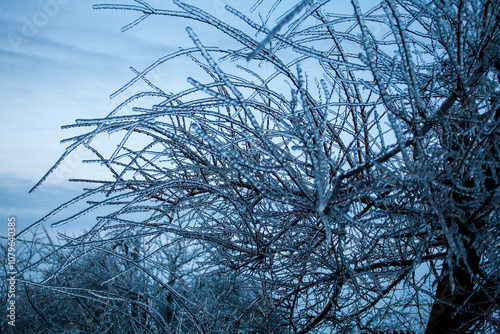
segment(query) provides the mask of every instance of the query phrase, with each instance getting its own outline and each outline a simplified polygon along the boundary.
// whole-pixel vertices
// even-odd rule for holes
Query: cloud
[[[31,181],[2,174],[0,180],[0,218],[7,220],[7,216],[16,216],[18,222],[17,229],[18,232],[32,224],[47,214],[53,209],[65,202],[78,193],[78,189],[75,186],[63,188],[49,185],[32,194],[28,194],[29,189],[34,185]],[[3,222],[0,226],[0,235],[6,235],[7,229],[7,224]]]
[[[0,124],[0,141],[8,144],[0,146],[0,154],[7,163],[0,164],[0,179],[6,175],[35,181],[46,172],[64,151],[64,146],[59,145],[60,140],[72,135],[71,131],[61,131],[60,126],[72,123],[77,118],[93,118],[105,116],[113,108],[108,96],[133,77],[128,68],[132,66],[142,69],[170,50],[161,44],[129,34],[122,34],[119,29],[125,21],[118,15],[94,11],[90,2],[53,0],[12,2],[0,0],[0,72],[2,76],[0,80],[2,122]],[[9,39],[14,34],[24,41],[14,49]],[[82,165],[72,161],[63,174],[67,176],[70,169],[78,170]],[[80,153],[70,159],[83,158]],[[42,21],[41,16],[47,17],[47,22]],[[49,177],[49,183],[55,179]],[[58,185],[63,181],[57,180]]]
[[[176,18],[152,17],[126,33],[121,33],[120,28],[137,19],[137,13],[124,11],[96,11],[92,9],[92,2],[71,0],[36,0],[16,1],[0,0],[0,91],[2,95],[0,99],[0,142],[7,144],[0,146],[0,178],[3,214],[11,209],[28,215],[28,220],[55,206],[53,202],[34,202],[26,196],[26,191],[34,185],[64,152],[65,146],[59,144],[59,140],[87,130],[77,129],[62,131],[60,126],[73,123],[76,118],[103,118],[123,97],[110,101],[108,96],[136,76],[129,70],[130,65],[141,71],[161,57],[177,50],[177,46],[190,47],[194,45],[185,32],[185,26],[190,23],[204,41],[209,40],[218,45],[220,35],[202,25]],[[68,188],[66,178],[94,171],[80,162],[89,155],[84,150],[73,153],[38,192],[48,191],[60,187],[65,192]],[[186,86],[186,64],[177,58],[170,65],[149,74],[149,78],[168,91]],[[223,0],[204,4],[217,15],[227,15],[217,11],[221,3],[236,4],[239,0]],[[149,88],[136,83],[125,95]],[[172,4],[159,1],[157,5],[178,9]],[[19,182],[14,186],[4,186],[10,182]],[[24,189],[21,196],[15,189]],[[58,196],[46,193],[52,198]]]

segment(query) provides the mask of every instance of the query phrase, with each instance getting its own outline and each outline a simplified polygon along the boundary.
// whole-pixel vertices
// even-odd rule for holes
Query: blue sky
[[[108,97],[134,77],[129,66],[142,70],[159,58],[175,51],[180,47],[192,47],[194,43],[188,38],[185,27],[191,25],[202,41],[209,40],[211,45],[225,45],[227,39],[196,23],[169,17],[151,17],[124,34],[120,29],[139,17],[140,13],[127,11],[93,10],[92,5],[102,3],[136,4],[131,0],[104,1],[94,0],[26,0],[20,1],[0,0],[0,143],[0,221],[0,235],[6,235],[8,215],[17,215],[19,230],[29,225],[63,202],[77,195],[82,186],[69,183],[67,179],[73,177],[82,177],[82,172],[88,172],[88,165],[84,167],[80,160],[93,157],[83,149],[72,154],[47,181],[31,195],[27,193],[62,154],[66,146],[59,141],[77,134],[79,130],[61,130],[61,126],[71,124],[78,118],[95,118],[104,117],[120,102],[132,93],[140,91],[142,87],[134,87],[124,96],[112,100]],[[186,80],[190,73],[187,65],[177,63],[151,73],[156,84],[169,91],[178,91],[182,87],[188,87]],[[188,2],[201,7],[220,19],[242,26],[241,22],[223,9],[226,4],[246,13],[255,1],[233,0],[193,0]],[[151,0],[150,4],[157,8],[168,9],[176,8],[171,1]],[[296,0],[286,0],[280,6],[282,12],[296,5]],[[271,6],[275,1],[265,1],[262,6]]]
[[[142,70],[159,58],[175,51],[180,46],[193,46],[185,31],[187,22],[170,18],[152,17],[125,33],[120,29],[138,17],[138,13],[125,11],[93,10],[91,5],[107,1],[47,0],[26,0],[20,1],[0,0],[0,143],[0,220],[0,235],[5,235],[8,215],[17,215],[19,230],[29,225],[64,201],[78,194],[80,187],[67,182],[67,178],[79,176],[84,169],[81,160],[92,156],[82,150],[75,153],[34,193],[28,194],[29,190],[63,153],[66,146],[59,141],[76,133],[61,129],[61,125],[72,124],[76,118],[90,118],[103,117],[113,109],[122,99],[110,100],[108,96],[134,77],[129,66]],[[228,4],[242,10],[254,3],[240,0],[212,0],[208,1],[191,1],[221,19],[231,19],[230,14],[224,11],[224,5]],[[177,89],[180,83],[186,84],[187,70],[181,66],[154,73],[157,82]],[[172,1],[149,1],[152,6],[173,8]],[[196,24],[189,23],[202,38],[210,33],[204,29],[196,29]],[[132,0],[106,2],[132,4]]]
[[[64,151],[65,146],[58,143],[61,139],[71,136],[73,132],[61,130],[61,125],[70,124],[77,118],[104,117],[117,102],[110,101],[109,95],[133,77],[129,65],[142,69],[161,56],[171,52],[175,49],[175,38],[167,40],[152,32],[155,22],[147,26],[147,22],[124,34],[119,29],[135,18],[135,13],[93,10],[92,6],[96,1],[57,0],[27,1],[0,0],[0,142],[0,218],[6,222],[0,224],[0,233],[4,236],[8,215],[17,215],[19,223],[19,229],[31,223],[71,196],[79,192],[65,180],[82,170],[80,160],[85,157],[85,152],[76,153],[38,190],[28,196],[28,191],[51,166]]]

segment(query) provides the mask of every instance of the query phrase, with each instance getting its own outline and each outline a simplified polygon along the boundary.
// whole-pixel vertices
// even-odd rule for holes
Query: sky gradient
[[[82,168],[81,159],[88,157],[83,150],[72,155],[37,191],[28,195],[28,191],[64,152],[65,145],[58,142],[62,139],[75,135],[73,131],[61,130],[61,126],[73,123],[76,118],[104,117],[118,102],[109,100],[109,96],[134,76],[128,66],[142,69],[163,55],[174,51],[176,42],[166,34],[154,33],[158,22],[140,25],[124,34],[120,29],[136,17],[136,13],[92,10],[92,5],[99,2],[70,0],[16,1],[0,0],[0,120],[0,157],[0,215],[2,220],[0,232],[4,236],[6,232],[7,215],[17,215],[19,224],[18,229],[25,227],[77,193],[81,186],[75,187],[66,181],[71,176],[77,175]]]
[[[80,160],[94,157],[82,149],[72,154],[45,183],[32,194],[27,193],[64,152],[66,144],[60,144],[60,140],[82,133],[80,129],[74,130],[62,130],[61,126],[74,123],[76,118],[97,118],[104,117],[127,96],[144,88],[137,84],[123,96],[112,100],[108,97],[134,77],[129,66],[142,70],[159,58],[176,51],[181,47],[193,47],[184,28],[190,24],[203,42],[208,39],[212,45],[224,45],[223,36],[191,22],[176,18],[151,17],[123,34],[120,29],[141,16],[137,12],[101,10],[93,10],[91,6],[102,2],[98,0],[87,1],[67,0],[30,0],[20,1],[0,0],[0,142],[0,220],[0,235],[5,235],[8,215],[16,215],[19,223],[18,230],[26,227],[65,201],[77,195],[82,186],[69,183],[68,178],[81,176],[82,171],[88,171],[88,165],[83,165]],[[175,91],[187,86],[188,66],[174,62],[174,66],[159,69],[151,73],[156,84],[168,90]],[[220,19],[233,24],[236,18],[223,9],[225,5],[230,5],[243,12],[248,11],[255,1],[229,0],[194,1],[189,2],[198,5]],[[169,9],[176,8],[171,1],[151,0],[150,4],[158,8]],[[283,8],[290,8],[297,2],[291,0],[282,2]],[[122,0],[105,3],[136,4],[131,0]]]

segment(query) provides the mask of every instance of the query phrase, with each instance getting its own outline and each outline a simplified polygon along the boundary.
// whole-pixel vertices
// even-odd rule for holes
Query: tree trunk
[[[474,245],[476,241],[476,232],[484,228],[488,215],[493,209],[488,206],[498,185],[500,170],[498,166],[500,160],[495,144],[497,136],[494,135],[486,139],[489,153],[482,157],[475,156],[474,158],[483,160],[481,184],[472,177],[473,173],[467,170],[457,171],[459,182],[454,183],[450,180],[445,180],[446,184],[454,188],[452,192],[452,200],[460,210],[463,219],[459,221],[452,218],[446,223],[449,229],[454,222],[458,227],[458,234],[467,252],[467,258],[458,260],[453,254],[452,259],[446,258],[436,290],[435,301],[432,307],[425,334],[466,333],[474,333],[474,324],[481,324],[491,305],[498,304],[499,290],[495,283],[485,280],[479,289],[475,281],[483,277],[480,267],[480,254],[477,254]],[[461,156],[471,143],[468,135],[451,135],[448,143],[450,151]],[[449,166],[454,164],[456,158],[452,155],[446,162]],[[494,116],[495,123],[499,121],[500,115],[500,109],[498,109]],[[458,128],[463,131],[468,124],[458,124]],[[477,203],[478,196],[482,199],[482,203],[479,207]],[[452,251],[448,243],[448,252]],[[452,285],[449,278],[454,280]],[[452,267],[452,276],[449,274]]]

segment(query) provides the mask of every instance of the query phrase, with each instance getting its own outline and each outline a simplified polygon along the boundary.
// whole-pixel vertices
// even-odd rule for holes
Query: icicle
[[[76,203],[87,197],[103,191],[109,185],[105,184],[91,191],[88,191],[70,200],[59,206],[48,214],[42,218],[18,233],[17,237],[20,237],[37,226],[41,224],[58,213],[71,205]]]
[[[390,123],[393,129],[399,147],[401,152],[402,152],[403,158],[408,168],[412,169],[412,165],[407,152],[405,142],[403,139],[400,127],[399,126],[394,118],[394,116],[389,112],[387,115]]]
[[[260,5],[263,1],[264,0],[257,0],[251,8],[250,7],[250,12],[254,12]]]
[[[37,189],[47,178],[49,175],[53,173],[67,156],[79,146],[83,142],[84,138],[83,137],[80,141],[76,142],[68,147],[63,154],[49,170],[29,191],[29,193],[31,193]]]
[[[137,25],[147,18],[151,14],[145,14],[141,16],[140,17],[129,24],[123,27],[122,27],[121,31],[124,32],[125,32],[129,30]]]
[[[190,77],[188,77],[187,81],[192,85],[197,88],[210,95],[216,98],[217,100],[222,101],[228,104],[229,105],[236,105],[237,103],[238,102],[232,100],[228,97],[221,94],[220,93],[208,88],[207,86],[202,84],[196,80]]]
[[[312,3],[314,0],[303,0],[287,15],[269,32],[265,38],[247,57],[248,62],[261,52],[268,43],[278,32],[281,28],[289,22],[306,6]]]

